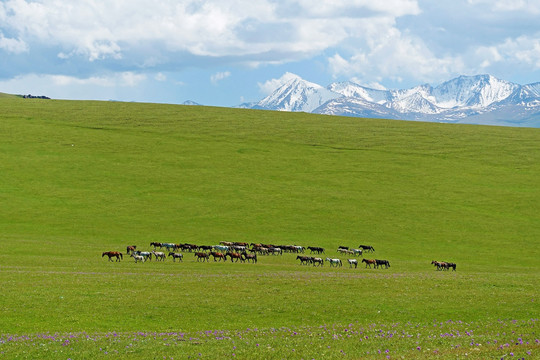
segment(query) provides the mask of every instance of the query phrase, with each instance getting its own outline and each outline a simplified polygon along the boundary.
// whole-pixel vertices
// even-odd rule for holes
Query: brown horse
[[[244,251],[241,255],[243,259],[248,261],[249,263],[250,259],[253,263],[257,263],[257,257],[256,253],[251,253],[249,254],[245,252]]]
[[[227,256],[229,256],[231,260],[231,262],[233,262],[235,258],[235,262],[238,262],[239,259],[242,263],[244,260],[240,253],[232,252],[227,252],[225,255],[225,260]]]
[[[133,252],[135,251],[137,246],[133,245],[134,246],[127,246],[126,251],[126,252],[128,255]]]
[[[210,255],[213,256],[215,263],[217,260],[215,259],[219,259],[219,261],[223,260],[226,261],[226,257],[224,253],[212,251],[211,250]]]
[[[374,268],[378,265],[377,264],[375,259],[362,259],[362,262],[367,264],[366,265],[365,267],[367,267],[371,268],[371,264],[372,266],[373,264]]]
[[[433,265],[438,269],[435,270],[444,270],[447,265],[445,262],[442,262],[433,260],[431,263]]]
[[[209,254],[204,252],[195,252],[195,256],[197,259],[197,261],[209,261]]]
[[[107,251],[109,252],[103,252],[102,255],[103,258],[106,254],[108,257],[110,262],[111,260],[112,262],[112,257],[116,257],[116,261],[122,261],[120,260],[124,258],[123,257],[122,253],[115,251]]]

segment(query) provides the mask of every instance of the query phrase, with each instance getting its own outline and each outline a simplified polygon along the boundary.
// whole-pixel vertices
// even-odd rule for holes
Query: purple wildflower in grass
[[[514,356],[513,352],[512,352],[508,355],[513,356]]]

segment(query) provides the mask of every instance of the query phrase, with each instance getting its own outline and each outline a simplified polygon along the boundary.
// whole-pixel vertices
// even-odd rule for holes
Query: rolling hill
[[[232,347],[245,358],[315,357],[322,349],[320,329],[335,326],[341,331],[328,330],[341,341],[323,345],[328,358],[344,358],[339,350],[362,351],[363,356],[380,359],[376,349],[402,355],[414,350],[413,358],[427,358],[419,351],[435,344],[446,357],[469,352],[470,338],[439,341],[441,334],[422,330],[426,336],[385,348],[377,342],[367,349],[345,336],[348,326],[373,326],[386,330],[412,323],[415,336],[419,325],[432,330],[434,322],[468,323],[485,345],[469,357],[484,358],[499,355],[497,345],[488,345],[482,340],[494,338],[500,327],[538,319],[538,245],[540,234],[540,129],[413,122],[272,111],[133,103],[0,98],[0,280],[3,289],[0,304],[0,349],[13,357],[54,358],[87,354],[96,359],[113,350],[132,358],[199,356],[232,358]],[[127,257],[115,264],[102,257],[104,250],[124,251],[129,244],[148,251],[152,241],[212,245],[225,240],[325,247],[325,256],[340,257],[336,247],[369,244],[377,251],[363,256],[390,260],[390,269],[312,267],[299,264],[295,254],[260,256],[258,263],[199,262],[188,252],[183,263],[173,261],[138,263]],[[175,342],[175,348],[162,338],[183,332],[218,334],[209,340],[198,335]],[[435,271],[432,259],[457,262],[457,272]],[[48,352],[40,334],[62,339]],[[23,344],[9,340],[11,333],[33,338]],[[252,340],[238,339],[252,329],[261,329]],[[102,336],[102,342],[76,341],[71,335],[84,339]],[[537,321],[518,333],[538,332]],[[275,340],[274,329],[292,329]],[[135,341],[128,333],[145,341],[132,351]],[[305,335],[291,345],[288,341],[304,330]],[[453,347],[458,340],[467,342],[460,350]],[[289,346],[305,354],[293,356]],[[241,335],[223,338],[223,332]]]

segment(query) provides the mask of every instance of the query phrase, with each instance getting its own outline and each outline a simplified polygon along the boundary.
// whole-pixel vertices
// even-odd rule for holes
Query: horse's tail
[[[123,254],[121,253],[119,253],[121,259],[123,259]]]

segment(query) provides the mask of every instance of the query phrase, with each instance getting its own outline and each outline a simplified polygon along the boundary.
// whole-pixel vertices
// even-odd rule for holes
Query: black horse
[[[316,252],[314,253],[321,254],[325,252],[324,248],[320,247],[313,247],[310,246],[306,248],[312,252],[310,253]]]
[[[300,260],[300,264],[303,265],[307,265],[312,262],[312,257],[306,256],[301,256],[299,255],[295,258],[298,260]]]
[[[359,249],[360,248],[367,252],[373,252],[375,251],[373,247],[374,246],[366,245],[359,245]]]

